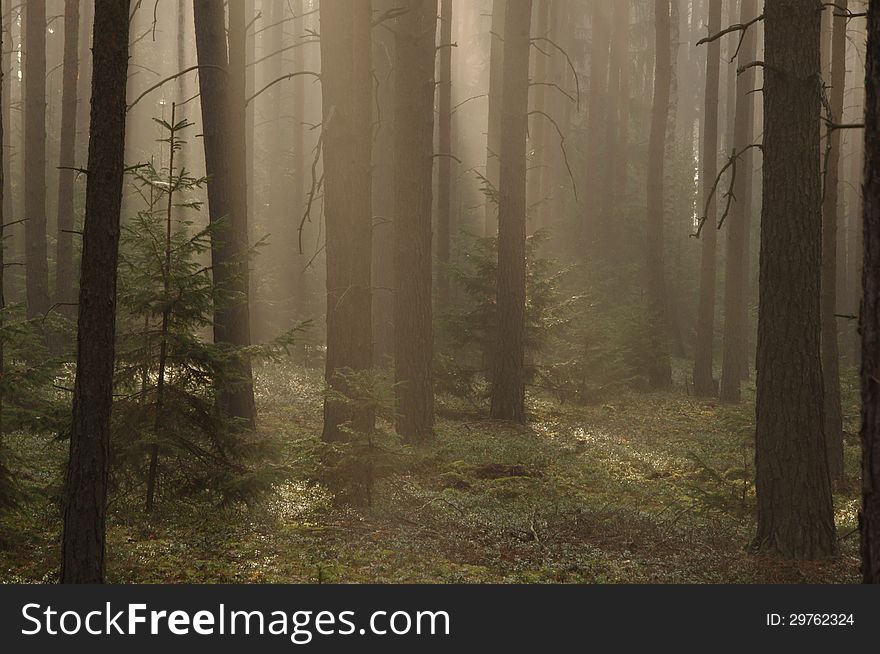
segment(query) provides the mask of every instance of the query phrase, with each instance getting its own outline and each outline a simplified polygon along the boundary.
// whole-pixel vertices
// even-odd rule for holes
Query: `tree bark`
[[[77,362],[70,443],[70,455],[66,479],[61,574],[61,583],[103,583],[105,569],[105,531],[107,472],[114,369],[117,267],[124,168],[124,149],[129,43],[129,0],[95,0],[91,120],[82,263],[78,311]]]
[[[493,360],[494,371],[491,392],[491,418],[525,423],[525,295],[526,187],[530,39],[532,0],[517,0],[507,6],[504,35],[504,56],[501,158],[499,194],[499,223],[497,289],[497,312],[498,332]]]
[[[880,2],[873,0],[868,4],[865,142],[863,253],[864,260],[861,323],[861,380],[862,504],[859,523],[861,530],[862,573],[865,583],[880,584],[880,374],[877,363],[880,359]]]
[[[629,104],[629,76],[631,63],[629,50],[630,36],[630,0],[624,0],[614,3],[610,58],[608,119],[606,131],[608,142],[603,195],[605,205],[603,209],[603,232],[604,244],[601,250],[607,254],[614,252],[624,234],[618,227],[619,208],[625,203],[628,173]]]
[[[605,165],[605,145],[608,141],[605,131],[606,111],[606,100],[609,79],[608,72],[609,67],[610,25],[609,4],[604,0],[593,0],[591,7],[590,83],[587,112],[587,159],[588,165],[584,187],[584,213],[582,217],[582,253],[605,251],[599,246],[603,241],[600,235],[604,233],[606,226],[601,219],[602,190],[601,185],[603,178],[602,172]]]
[[[374,73],[377,80],[374,107],[375,136],[372,187],[372,204],[374,217],[373,240],[373,313],[374,361],[377,365],[392,368],[395,349],[394,332],[395,266],[394,253],[395,197],[391,189],[395,189],[394,151],[396,135],[395,120],[395,33],[388,29],[373,30],[373,49]],[[375,0],[374,7],[377,14],[381,15],[398,6],[397,0]]]
[[[534,62],[535,72],[532,84],[534,91],[534,115],[529,133],[531,144],[531,160],[529,165],[527,198],[528,206],[528,217],[531,221],[531,232],[546,228],[549,198],[550,160],[548,142],[548,134],[549,124],[547,115],[553,115],[550,111],[550,56],[538,50]],[[553,6],[553,0],[538,0],[534,3],[537,17],[536,38],[552,38],[551,27],[551,13]],[[546,42],[538,41],[537,46],[545,52],[552,54],[552,47],[547,46]]]
[[[438,109],[438,187],[437,210],[437,257],[438,261],[437,282],[437,296],[438,306],[442,311],[450,305],[450,282],[449,273],[452,221],[451,204],[452,182],[452,76],[452,58],[453,46],[452,42],[453,4],[452,0],[440,0],[440,35],[438,44],[439,66],[439,77],[437,81]]]
[[[0,227],[13,216],[12,203],[11,180],[9,162],[11,158],[11,140],[9,136],[11,129],[12,54],[14,47],[12,31],[13,22],[11,11],[0,12],[2,19],[3,47],[0,47],[0,98],[0,129],[5,137],[3,146],[0,150],[0,173],[3,177],[2,186],[2,201],[0,205],[4,218],[0,223]],[[4,254],[9,246],[8,242],[10,234],[4,231],[0,243],[0,257]],[[4,280],[0,287],[0,293],[6,298],[6,279],[4,266],[0,260],[0,272],[3,276]]]
[[[838,266],[843,266],[845,261],[837,262],[840,227],[839,222],[841,147],[841,131],[829,126],[826,130],[826,148],[824,153],[824,187],[823,198],[821,310],[822,367],[825,396],[825,431],[829,468],[833,479],[843,476],[843,432],[840,390],[840,354],[837,318],[838,308]],[[834,12],[843,13],[848,12],[848,0],[837,0],[836,7],[825,7],[825,13],[831,15],[833,27],[831,51],[831,85],[829,102],[830,114],[827,118],[836,123],[843,123],[844,97],[846,77],[846,46],[848,18],[834,16]]]
[[[747,242],[751,223],[754,163],[753,150],[746,150],[752,143],[754,132],[755,68],[748,68],[738,75],[736,83],[736,104],[734,128],[734,150],[729,156],[737,156],[731,213],[726,220],[726,255],[722,368],[720,398],[723,402],[738,403],[741,398],[741,382],[749,376],[748,366],[742,363],[748,359],[748,254]],[[758,45],[757,26],[752,26],[745,35],[735,67],[745,65],[755,61]],[[744,24],[758,16],[757,0],[742,0],[740,22]]]
[[[397,408],[396,427],[399,434],[410,443],[431,437],[433,422],[432,358],[433,354],[432,307],[431,223],[434,119],[434,85],[437,0],[406,0],[408,11],[398,19],[395,32],[395,115],[399,118],[395,125],[395,316],[395,372]]]
[[[320,4],[323,122],[323,139],[327,285],[327,345],[325,371],[326,382],[332,391],[348,396],[352,390],[346,380],[347,374],[370,370],[372,362],[371,288],[372,221],[371,200],[372,122],[371,3],[367,0],[338,0]],[[371,432],[374,422],[373,412],[329,396],[325,399],[323,437],[326,442],[345,440],[345,426],[363,433]]]
[[[671,78],[672,74],[670,34],[671,30],[669,0],[655,0],[655,83],[649,143],[647,183],[646,275],[648,298],[648,333],[650,353],[647,374],[650,386],[655,389],[669,388],[672,383],[672,377],[670,356],[664,257],[664,211],[665,199],[664,186],[666,137],[668,126]]]
[[[768,0],[765,7],[763,190],[757,359],[756,439],[756,485],[758,521],[755,549],[797,559],[818,559],[833,556],[837,543],[825,443],[823,392],[820,346],[820,298],[822,234],[820,160],[820,35],[821,3],[817,0]]]
[[[695,395],[705,397],[715,396],[718,391],[713,372],[713,362],[716,294],[717,200],[714,194],[708,205],[701,237],[702,238],[699,301],[693,378]],[[703,202],[711,195],[718,171],[719,107],[721,40],[715,40],[708,44],[706,75],[705,106],[703,125],[702,164]],[[709,15],[708,34],[716,34],[721,28],[722,0],[709,0]]]
[[[244,49],[243,38],[235,38],[240,31],[233,27],[242,22],[242,17],[231,15],[230,50],[227,54],[225,19],[222,3],[205,0],[194,0],[193,5],[199,72],[199,81],[208,190],[209,221],[213,225],[211,254],[214,283],[221,292],[221,302],[214,309],[214,341],[242,348],[250,345],[250,333],[248,299],[248,231],[247,218],[244,125],[244,90],[240,73],[237,77],[230,69],[229,58],[235,59]],[[253,428],[256,418],[251,363],[243,356],[237,363],[237,378],[218,390],[220,407],[231,416],[242,421],[246,427]],[[231,3],[229,8],[234,9],[241,3]]]
[[[25,149],[24,157],[26,280],[27,318],[31,319],[45,314],[49,309],[50,302],[48,284],[46,198],[46,2],[26,2],[24,8],[27,47],[24,53],[24,97]]]
[[[502,130],[502,99],[504,68],[504,43],[503,39],[508,0],[493,0],[492,11],[490,57],[490,73],[488,97],[488,117],[487,134],[486,179],[495,191],[499,189],[501,140]],[[495,237],[498,232],[498,210],[497,199],[487,195],[485,202],[485,237]]]
[[[61,304],[61,311],[68,316],[74,314],[73,236],[75,225],[74,190],[77,102],[78,58],[79,16],[79,0],[65,0],[64,21],[64,47],[62,109],[60,138],[57,223],[56,285],[55,292],[56,302]]]

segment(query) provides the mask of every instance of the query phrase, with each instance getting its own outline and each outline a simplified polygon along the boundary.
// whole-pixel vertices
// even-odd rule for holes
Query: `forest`
[[[871,0],[52,0],[1,0],[0,10],[0,579],[4,583],[234,583],[803,584],[880,583],[880,148],[880,2]]]

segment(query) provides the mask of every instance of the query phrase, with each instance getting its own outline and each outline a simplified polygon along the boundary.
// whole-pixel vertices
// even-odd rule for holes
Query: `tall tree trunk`
[[[256,40],[254,23],[257,19],[255,0],[241,0],[229,4],[229,46],[230,64],[233,86],[237,88],[234,101],[242,115],[240,124],[244,145],[245,200],[249,243],[257,243],[261,236],[257,228],[257,217],[255,199],[255,147],[256,115],[254,102],[245,103],[246,99],[252,97],[255,91],[256,66],[247,64],[256,60]],[[253,272],[254,261],[248,260],[248,284],[249,320],[251,337],[258,342],[269,337],[267,326],[272,298],[266,297],[260,298],[257,277]]]
[[[664,216],[665,195],[664,188],[666,137],[668,126],[671,78],[672,74],[670,4],[669,0],[655,0],[655,61],[654,94],[649,143],[647,182],[647,212],[646,275],[648,299],[648,334],[650,351],[647,374],[650,386],[655,389],[669,388],[672,383],[672,377],[670,356],[664,257]]]
[[[91,85],[91,74],[92,64],[90,55],[92,43],[92,28],[94,17],[94,2],[86,2],[80,6],[80,27],[78,65],[78,86],[77,95],[79,107],[77,113],[77,144],[78,160],[86,159],[88,151],[88,138],[90,114],[88,104]]]
[[[306,180],[309,168],[304,136],[305,124],[305,76],[296,76],[293,81],[293,181],[291,195],[297,229],[302,221],[306,195]],[[305,269],[311,258],[305,249],[308,225],[303,225],[302,241],[297,231],[297,241],[293,258],[294,314],[297,320],[303,320],[308,315],[309,297],[312,292],[308,283],[309,278]],[[294,33],[301,39],[306,32],[306,24],[304,16],[306,0],[297,0],[294,6]],[[303,46],[293,49],[293,66],[296,71],[304,70],[306,61]],[[384,352],[391,353],[390,338],[385,341],[386,345]],[[389,300],[387,315],[392,314]],[[277,11],[279,21],[283,12]],[[272,2],[274,8],[279,3]],[[283,25],[278,28],[283,32]],[[303,244],[302,251],[299,243]]]
[[[449,272],[452,223],[451,204],[452,182],[452,105],[452,59],[453,45],[452,41],[453,7],[453,0],[440,0],[440,34],[438,47],[439,61],[439,73],[437,83],[438,107],[438,152],[437,247],[438,270],[437,277],[437,292],[438,307],[442,310],[449,306],[450,296],[450,283]]]
[[[517,0],[507,6],[504,35],[504,58],[501,164],[499,194],[499,223],[497,289],[497,320],[498,326],[491,393],[491,416],[496,419],[525,423],[525,288],[526,272],[525,255],[526,233],[526,184],[530,39],[532,0]]]
[[[726,221],[726,254],[722,374],[720,388],[720,398],[723,402],[738,403],[741,397],[741,382],[749,377],[748,366],[742,363],[748,359],[748,290],[746,282],[748,275],[748,250],[746,245],[751,223],[754,163],[753,149],[747,150],[754,136],[755,69],[747,68],[736,79],[736,104],[734,130],[734,149],[737,159],[731,212]],[[736,66],[751,64],[757,56],[757,27],[753,27],[745,33]],[[758,16],[757,0],[742,0],[740,22],[744,24]]]
[[[504,68],[504,34],[508,0],[493,0],[492,8],[489,87],[488,96],[487,152],[485,177],[491,187],[497,192],[500,182],[500,156],[502,132],[502,99]],[[498,231],[498,211],[497,198],[487,194],[485,205],[485,236],[494,237]]]
[[[530,130],[531,149],[532,155],[529,168],[527,197],[528,207],[527,217],[531,220],[531,232],[538,231],[546,226],[547,208],[549,200],[549,176],[548,119],[550,104],[550,85],[551,81],[549,76],[550,58],[545,52],[552,51],[552,47],[548,47],[546,42],[538,41],[537,46],[544,52],[538,51],[535,58],[534,91],[534,100],[533,109],[535,113]],[[553,7],[553,0],[537,0],[535,10],[537,17],[536,38],[551,38],[551,11]]]
[[[756,442],[756,484],[758,520],[755,548],[792,558],[817,559],[834,555],[837,543],[825,443],[823,393],[820,347],[820,295],[822,234],[820,160],[820,37],[821,3],[817,0],[767,0],[765,11],[763,191],[757,359]]]
[[[79,0],[65,0],[64,27],[63,87],[59,163],[57,222],[58,227],[56,265],[56,283],[55,292],[56,302],[61,304],[63,313],[73,315],[74,294],[73,253],[73,232],[75,225],[74,189],[77,101],[79,14]]]
[[[244,124],[245,114],[243,79],[230,71],[229,60],[243,57],[244,45],[243,30],[235,28],[243,22],[243,17],[234,13],[230,17],[230,52],[227,53],[225,19],[223,5],[211,0],[193,0],[193,7],[199,70],[199,81],[208,190],[209,221],[213,225],[211,254],[214,283],[224,296],[214,311],[214,341],[240,347],[250,346],[250,333],[248,299],[248,232],[247,217]],[[218,390],[220,407],[231,416],[242,421],[246,427],[253,427],[256,419],[251,364],[245,356],[237,361],[237,378]],[[242,3],[230,3],[230,8],[234,10]]]
[[[701,236],[702,241],[699,300],[693,379],[695,394],[706,397],[715,396],[718,391],[713,372],[713,353],[714,349],[716,293],[717,201],[712,192],[718,170],[719,106],[721,42],[717,39],[708,44],[703,132],[702,164],[703,202],[712,197],[708,204]],[[716,34],[721,28],[722,0],[709,0],[709,13],[708,30],[710,35]]]
[[[372,202],[374,218],[373,239],[373,310],[374,360],[377,365],[391,367],[394,356],[394,319],[395,273],[394,251],[395,197],[391,189],[395,189],[394,152],[396,134],[395,123],[395,36],[393,30],[376,28],[373,32],[373,55],[375,76],[377,80],[374,107],[376,127],[372,185]],[[377,15],[382,15],[398,6],[397,0],[375,0],[374,7]]]
[[[839,363],[840,359],[837,318],[838,308],[838,265],[843,266],[846,261],[837,261],[840,226],[839,222],[841,146],[841,131],[830,126],[826,130],[826,149],[824,153],[824,186],[822,210],[823,219],[822,236],[821,330],[822,338],[822,367],[825,396],[825,433],[830,473],[834,479],[843,475],[843,432],[841,408]],[[833,17],[833,34],[831,52],[831,84],[829,106],[831,115],[826,117],[833,122],[842,123],[843,119],[846,72],[846,59],[847,17]],[[848,12],[848,0],[837,0],[836,6],[825,8],[825,14],[844,13]]]
[[[0,174],[2,174],[2,202],[0,208],[4,217],[0,222],[0,227],[13,216],[12,203],[11,180],[9,162],[11,158],[11,141],[9,137],[11,130],[12,53],[15,47],[12,37],[13,20],[11,11],[1,12],[2,21],[3,47],[0,47],[0,101],[0,129],[5,137],[3,145],[0,149]],[[5,231],[0,237],[0,256],[8,247],[8,235]],[[2,261],[0,261],[0,274],[5,279],[0,286],[0,291],[5,299],[6,286],[5,271]]]
[[[877,363],[880,359],[880,0],[871,0],[868,6],[867,33],[868,31],[865,136],[865,153],[863,251],[864,261],[861,330],[862,345],[861,372],[862,505],[860,516],[863,579],[867,583],[880,584],[880,374]]]
[[[432,358],[433,354],[431,245],[432,179],[433,166],[435,41],[436,37],[437,0],[406,0],[408,11],[397,19],[395,34],[395,115],[400,118],[395,123],[395,289],[395,372],[397,408],[396,425],[398,433],[406,440],[412,442],[430,438],[433,424]]]
[[[587,112],[587,168],[584,189],[584,214],[582,218],[582,252],[602,252],[600,235],[604,232],[606,226],[601,223],[601,193],[602,171],[606,162],[604,146],[607,141],[605,130],[610,38],[610,23],[609,4],[604,0],[592,0],[591,12],[590,85]]]
[[[372,221],[371,200],[372,124],[371,3],[367,0],[337,0],[320,4],[320,18],[323,109],[323,134],[327,285],[327,344],[325,373],[326,381],[331,390],[348,397],[352,391],[346,379],[349,374],[370,370],[372,362],[371,288]],[[323,439],[328,442],[344,440],[346,426],[364,434],[371,431],[375,420],[372,412],[328,396],[324,404]]]
[[[95,0],[91,122],[82,263],[78,311],[78,348],[69,459],[66,479],[61,574],[61,583],[103,583],[105,568],[105,530],[107,473],[114,366],[117,268],[120,219],[124,170],[124,148],[129,47],[129,0]]]
[[[631,64],[629,51],[630,33],[630,0],[622,0],[614,4],[610,58],[608,119],[606,131],[608,142],[603,193],[605,203],[602,222],[604,226],[605,247],[602,249],[607,252],[616,247],[621,241],[622,233],[617,226],[618,209],[625,203],[626,185],[628,173],[628,162],[627,158],[629,121],[629,73]]]
[[[5,291],[5,222],[8,216],[6,202],[7,192],[7,156],[4,137],[8,129],[5,107],[8,106],[8,93],[9,85],[7,81],[11,57],[7,55],[4,46],[9,47],[3,35],[8,33],[11,20],[5,17],[3,0],[0,0],[0,17],[2,17],[2,29],[0,29],[0,72],[0,112],[2,116],[0,123],[0,330],[3,326],[5,321],[6,296]],[[4,396],[3,389],[0,387],[0,448],[4,447],[5,426],[3,422],[3,410]],[[0,380],[5,375],[5,362],[4,339],[0,337]]]
[[[24,6],[27,47],[24,53],[24,69],[25,99],[24,103],[25,141],[24,165],[25,213],[27,317],[33,318],[46,313],[50,306],[48,282],[46,198],[46,2],[28,2]]]

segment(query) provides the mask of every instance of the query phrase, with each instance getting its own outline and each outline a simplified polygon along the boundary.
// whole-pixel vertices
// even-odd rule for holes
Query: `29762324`
[[[850,613],[792,613],[788,614],[768,613],[766,616],[766,625],[771,627],[792,626],[845,627],[854,625],[854,614]]]

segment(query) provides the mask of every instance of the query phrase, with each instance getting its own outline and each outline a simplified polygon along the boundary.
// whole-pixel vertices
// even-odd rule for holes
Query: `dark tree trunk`
[[[502,97],[504,70],[504,34],[508,0],[493,0],[492,9],[490,57],[490,73],[488,97],[488,115],[487,136],[486,179],[493,189],[497,191],[499,187],[501,138],[502,130]],[[497,198],[486,196],[485,236],[494,237],[498,231],[498,213]]]
[[[880,0],[871,0],[868,6],[868,22],[866,96],[863,254],[864,258],[861,324],[861,377],[862,500],[860,518],[863,579],[867,583],[880,584],[880,374],[877,363],[880,359]]]
[[[725,223],[726,237],[726,255],[722,368],[720,398],[723,402],[738,403],[741,397],[741,382],[749,376],[748,366],[743,364],[748,360],[748,254],[747,241],[751,223],[754,161],[753,149],[746,150],[752,143],[754,132],[754,110],[756,77],[754,68],[748,68],[738,75],[736,83],[736,104],[734,128],[734,148],[737,156],[732,208]],[[751,63],[756,59],[758,41],[756,27],[746,32],[735,67]],[[757,0],[742,0],[740,22],[745,23],[755,18],[758,12]]]
[[[525,280],[527,131],[528,119],[531,0],[518,0],[508,4],[504,32],[504,58],[501,160],[499,195],[499,218],[497,296],[497,312],[498,332],[493,360],[493,373],[491,395],[491,416],[496,419],[525,423]]]
[[[8,82],[10,57],[5,54],[4,46],[9,47],[4,38],[11,21],[5,17],[3,1],[0,1],[0,17],[2,17],[3,28],[0,32],[0,55],[0,103],[2,110],[2,120],[0,120],[0,328],[3,328],[4,318],[3,313],[6,307],[5,282],[5,244],[4,237],[6,216],[10,215],[6,212],[7,182],[7,154],[4,149],[5,143],[4,136],[7,130],[7,115],[5,109],[8,104]],[[2,419],[4,395],[0,387],[0,449],[4,444],[5,426]],[[4,339],[0,339],[0,379],[4,377],[5,367]]]
[[[234,161],[232,165],[239,168],[244,174],[244,188],[239,187],[238,192],[243,192],[244,198],[238,201],[243,209],[247,226],[247,243],[257,243],[261,237],[257,227],[254,197],[255,162],[254,147],[256,116],[253,102],[247,103],[246,99],[252,97],[255,91],[255,76],[256,66],[248,66],[255,58],[256,38],[254,34],[254,21],[258,20],[254,0],[241,0],[227,4],[229,15],[229,56],[234,128],[232,132],[234,147],[240,150],[243,158],[241,162]],[[266,297],[267,293],[258,286],[257,275],[251,274],[254,261],[248,261],[248,295],[250,339],[260,342],[270,337],[267,327],[270,320],[270,308],[273,298]],[[274,243],[270,240],[264,255],[271,251]]]
[[[838,262],[840,182],[841,148],[841,130],[828,127],[826,134],[826,150],[824,154],[824,190],[822,210],[823,219],[822,238],[822,288],[821,301],[822,367],[825,396],[825,434],[831,478],[840,478],[843,473],[843,433],[840,390],[840,356],[837,319],[838,307],[838,265],[843,266],[845,261]],[[846,42],[848,17],[832,17],[833,29],[831,61],[830,120],[839,123],[843,123],[844,97],[846,74]],[[826,7],[825,14],[847,13],[848,0],[837,0],[836,7]]]
[[[431,226],[434,116],[434,83],[437,0],[407,0],[408,11],[397,20],[395,35],[395,115],[400,118],[395,125],[395,321],[395,344],[397,417],[396,422],[397,431],[408,442],[430,438],[433,424],[432,356],[433,350],[432,315]]]
[[[24,158],[26,274],[27,317],[33,318],[46,313],[50,306],[48,282],[46,198],[46,2],[26,2],[24,8],[27,47],[24,53],[24,112],[25,149]]]
[[[0,12],[2,20],[3,47],[0,47],[0,98],[0,129],[6,137],[0,151],[0,174],[2,174],[2,202],[0,208],[4,217],[0,222],[0,228],[13,215],[10,171],[9,162],[11,158],[10,138],[11,126],[12,54],[14,47],[12,36],[12,12]],[[0,259],[0,274],[3,278],[3,283],[0,283],[0,293],[5,298],[6,287],[5,267]],[[8,247],[8,235],[5,231],[0,237],[0,257]]]
[[[438,261],[437,286],[438,307],[442,310],[449,306],[450,296],[450,283],[449,272],[452,223],[451,204],[452,180],[452,83],[452,57],[453,47],[452,40],[453,4],[452,0],[440,0],[440,14],[439,61],[439,77],[437,81],[438,110],[438,187],[437,210],[437,257]]]
[[[393,30],[379,29],[373,31],[373,49],[374,69],[377,81],[374,108],[374,120],[377,124],[375,137],[372,188],[372,202],[374,218],[373,239],[373,310],[374,360],[377,365],[388,367],[393,366],[394,350],[394,311],[395,277],[394,246],[395,202],[394,193],[388,191],[395,188],[394,158],[395,128],[395,97],[394,92],[395,38]],[[382,15],[398,6],[397,0],[375,0],[374,5],[376,13]]]
[[[820,37],[821,3],[817,0],[767,0],[765,11],[765,44],[763,196],[757,356],[756,445],[756,486],[758,519],[755,549],[798,559],[820,559],[836,553],[836,536],[824,431],[823,389],[820,350],[820,296],[822,231],[820,161]]]
[[[209,219],[214,228],[212,235],[212,266],[214,283],[224,297],[214,311],[214,341],[240,347],[250,346],[250,333],[248,299],[248,242],[244,126],[245,113],[243,80],[230,73],[223,4],[209,0],[194,0],[193,4],[198,62],[200,66],[199,81],[208,190]],[[253,427],[256,416],[250,360],[243,358],[238,362],[237,379],[218,391],[221,408],[231,416],[241,420],[248,427]],[[232,29],[230,33],[230,48],[232,55],[237,43],[243,54],[244,40],[233,37],[241,30]],[[241,22],[241,17],[231,16],[232,25]],[[233,9],[240,3],[230,3]]]
[[[371,3],[365,0],[338,0],[320,4],[321,62],[322,66],[323,134],[327,284],[327,343],[325,377],[330,390],[345,396],[352,394],[346,379],[347,374],[370,370],[372,362],[371,286],[372,225],[371,197],[372,125]],[[374,422],[373,412],[327,396],[324,405],[323,439],[328,442],[345,440],[345,426],[363,433],[371,432]]]
[[[717,238],[717,200],[714,195],[708,204],[702,236],[699,301],[693,378],[695,395],[707,397],[715,396],[718,391],[713,371],[713,353],[714,349],[717,264],[716,260]],[[717,39],[708,44],[705,96],[705,107],[703,123],[702,164],[703,201],[709,200],[718,171],[719,106],[721,42]],[[722,0],[709,0],[709,15],[708,34],[716,34],[721,28]]]
[[[89,148],[82,264],[78,311],[77,363],[70,442],[70,456],[66,479],[61,575],[61,583],[103,583],[105,567],[105,530],[107,471],[114,368],[117,266],[124,167],[124,149],[129,42],[129,0],[95,0],[91,122],[91,138]]]
[[[650,351],[647,374],[650,386],[655,389],[669,388],[672,383],[672,377],[669,347],[664,255],[664,212],[665,198],[664,187],[666,139],[668,124],[672,70],[670,37],[671,29],[669,0],[655,0],[655,66],[654,95],[649,143],[647,181],[647,215],[646,270],[648,313],[647,325]]]
[[[62,108],[60,142],[57,220],[58,232],[57,241],[55,297],[63,313],[73,315],[74,294],[73,253],[73,231],[75,226],[74,188],[76,135],[79,26],[79,0],[65,0],[64,21],[64,48]]]
[[[84,161],[87,157],[90,113],[88,104],[91,85],[91,74],[92,64],[90,55],[92,43],[92,35],[91,31],[94,15],[94,2],[85,2],[80,5],[80,25],[78,67],[78,83],[77,98],[78,102],[77,119],[77,161]]]

